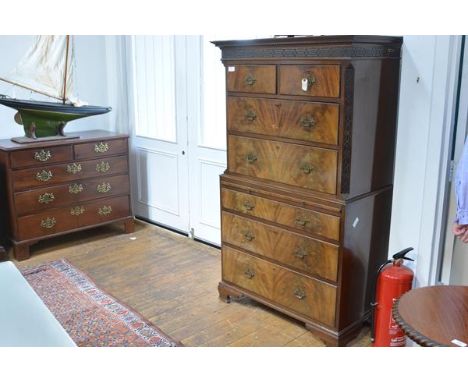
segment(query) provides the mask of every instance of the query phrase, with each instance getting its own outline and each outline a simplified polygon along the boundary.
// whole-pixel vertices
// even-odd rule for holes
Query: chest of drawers
[[[214,42],[222,51],[222,60],[226,68],[227,108],[227,170],[221,177],[222,229],[222,280],[219,285],[220,297],[228,301],[235,296],[246,295],[305,323],[307,328],[331,345],[343,345],[359,333],[363,323],[369,316],[377,268],[387,257],[391,209],[400,59],[401,38],[377,36],[323,36]]]
[[[130,199],[128,152],[128,137],[124,135],[117,135],[102,131],[88,131],[80,134],[81,138],[75,139],[26,144],[19,144],[6,140],[0,141],[0,163],[3,182],[2,198],[9,208],[3,210],[3,228],[13,245],[16,259],[21,260],[29,257],[29,247],[39,240],[116,221],[124,221],[125,231],[129,233],[133,231],[133,220]]]

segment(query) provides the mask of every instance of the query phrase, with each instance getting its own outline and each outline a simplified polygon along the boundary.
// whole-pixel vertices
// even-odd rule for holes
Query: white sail
[[[67,40],[67,36],[38,36],[34,44],[14,69],[6,76],[0,78],[2,80],[27,89],[58,99],[78,103],[76,98],[73,93],[74,57],[72,39]]]

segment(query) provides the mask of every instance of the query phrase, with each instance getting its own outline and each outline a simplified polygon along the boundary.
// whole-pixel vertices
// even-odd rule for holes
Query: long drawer
[[[291,310],[329,326],[335,326],[335,317],[337,292],[336,287],[312,278],[302,275],[266,261],[223,245],[222,254],[223,265],[222,270],[224,280]]]
[[[81,180],[69,183],[55,186],[40,188],[14,193],[14,199],[16,211],[19,216],[47,209],[69,205],[69,204],[104,197],[127,194],[130,192],[127,174],[107,177]]]
[[[19,170],[14,171],[12,175],[13,181],[13,187],[15,191],[27,189],[31,187],[46,186],[53,184],[68,182],[75,180],[87,178],[96,177],[128,172],[128,165],[127,156],[121,156],[117,157],[113,157],[87,161],[80,161],[56,165],[46,166],[31,169]]]
[[[223,208],[249,215],[255,217],[270,221],[308,233],[322,236],[326,238],[338,241],[340,238],[340,217],[319,212],[314,210],[297,207],[287,204],[250,194],[222,187],[221,192],[221,202]]]
[[[223,242],[231,244],[241,248],[275,260],[289,267],[336,282],[338,271],[339,246],[289,232],[285,230],[223,211],[222,214],[222,222],[223,226],[222,235]]]
[[[89,226],[129,216],[130,212],[129,196],[122,196],[120,197],[101,199],[74,205],[69,207],[55,208],[33,215],[31,215],[17,218],[18,226],[18,240],[24,240],[46,236],[82,227]]]
[[[288,143],[229,135],[228,140],[228,169],[232,172],[263,179],[269,180],[331,194],[336,194],[338,154],[336,150],[318,148]]]
[[[330,103],[323,103],[290,101],[259,98],[237,97],[228,97],[227,118],[228,130],[232,131],[247,132],[295,139],[336,145],[338,141],[339,105]]]

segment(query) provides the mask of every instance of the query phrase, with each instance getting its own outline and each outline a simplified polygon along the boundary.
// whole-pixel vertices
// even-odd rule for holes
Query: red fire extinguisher
[[[371,335],[374,346],[383,347],[394,347],[406,345],[406,337],[404,333],[392,317],[392,309],[394,302],[406,292],[411,289],[414,275],[411,269],[403,265],[404,260],[414,261],[404,256],[414,248],[407,248],[393,255],[393,258],[381,265],[377,273],[376,298],[375,302],[372,304],[374,308],[374,316]]]

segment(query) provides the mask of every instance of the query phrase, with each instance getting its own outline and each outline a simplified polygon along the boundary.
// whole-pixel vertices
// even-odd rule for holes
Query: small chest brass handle
[[[248,110],[245,115],[246,120],[250,122],[253,122],[257,117],[255,111],[251,110]]]
[[[300,300],[302,300],[306,298],[306,296],[305,291],[301,288],[296,288],[294,291],[294,296]]]
[[[251,279],[255,276],[255,272],[249,268],[248,268],[244,271],[244,275],[249,279]]]
[[[300,217],[297,217],[295,221],[296,225],[303,227],[305,227],[309,221],[304,218]]]
[[[312,165],[308,164],[304,164],[299,168],[306,174],[311,174],[309,173],[313,172],[314,168]]]
[[[77,194],[83,191],[83,185],[81,184],[76,184],[76,183],[72,185],[69,185],[69,193],[76,194]]]
[[[255,205],[251,202],[249,200],[245,200],[243,203],[243,206],[246,211],[250,211],[254,209],[255,207]]]
[[[305,248],[301,247],[295,250],[294,255],[295,256],[302,260],[306,258],[309,254],[307,250]]]
[[[74,163],[72,164],[67,165],[67,169],[66,170],[67,172],[72,174],[76,174],[82,171],[82,167],[81,164]]]
[[[48,150],[46,151],[43,149],[38,152],[35,152],[34,155],[34,159],[41,162],[44,162],[48,160],[52,157],[51,152]]]
[[[53,193],[48,193],[46,192],[38,197],[38,202],[42,204],[47,204],[53,201],[54,201],[55,197]]]
[[[110,164],[107,162],[102,161],[96,165],[96,171],[103,173],[108,172],[110,168]]]
[[[305,129],[309,129],[313,128],[316,124],[316,122],[312,116],[305,116],[301,118],[300,122],[301,126]]]
[[[111,186],[110,183],[103,182],[102,184],[97,185],[97,192],[102,193],[106,193],[110,191],[111,190]]]
[[[258,158],[257,157],[254,153],[248,153],[246,157],[247,162],[251,164],[252,164],[257,161]]]
[[[251,86],[253,86],[256,82],[255,76],[254,78],[251,74],[248,74],[245,79],[244,82],[245,80],[246,85]]]
[[[82,206],[78,206],[70,209],[70,214],[76,216],[78,216],[84,213],[85,212],[85,208]]]
[[[109,149],[108,143],[100,142],[99,144],[95,144],[94,149],[95,152],[98,153],[104,153],[108,151]]]
[[[51,171],[49,171],[43,170],[37,173],[36,174],[36,179],[39,181],[45,182],[50,180],[51,178],[52,180],[53,175]]]
[[[110,215],[112,211],[112,207],[110,206],[104,206],[100,208],[99,207],[98,214],[101,216],[105,216]]]
[[[255,239],[255,238],[254,234],[250,231],[247,231],[243,233],[243,236],[246,241],[251,241]]]
[[[50,229],[54,227],[56,223],[56,220],[53,216],[52,218],[48,217],[46,219],[42,219],[40,224],[42,228]]]

